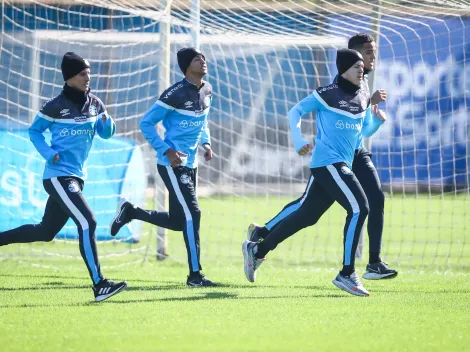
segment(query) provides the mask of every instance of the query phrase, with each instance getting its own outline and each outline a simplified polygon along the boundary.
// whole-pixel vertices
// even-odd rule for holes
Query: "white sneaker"
[[[332,282],[334,285],[343,290],[354,295],[361,296],[368,296],[371,294],[365,288],[356,273],[357,272],[353,272],[350,276],[344,276],[339,273],[336,277]]]
[[[265,258],[256,258],[254,250],[257,245],[257,243],[246,240],[242,246],[242,250],[244,257],[244,269],[246,277],[249,282],[255,282],[256,278],[256,271],[259,267],[265,260]]]

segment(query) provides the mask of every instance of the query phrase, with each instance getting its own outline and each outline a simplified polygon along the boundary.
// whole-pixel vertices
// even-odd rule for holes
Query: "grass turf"
[[[146,235],[139,244],[100,243],[99,250],[104,272],[108,278],[128,280],[129,289],[103,303],[94,303],[89,280],[75,242],[60,241],[2,247],[0,253],[0,308],[2,332],[0,342],[3,351],[80,351],[84,350],[117,351],[123,350],[142,351],[246,351],[250,350],[301,351],[381,350],[386,351],[427,350],[467,351],[470,341],[470,294],[469,275],[470,251],[468,197],[395,198],[386,200],[384,252],[391,265],[401,271],[397,279],[385,281],[363,281],[372,294],[369,298],[354,297],[336,288],[331,282],[340,266],[342,251],[342,229],[345,213],[335,205],[316,226],[302,231],[278,247],[261,267],[256,284],[248,284],[243,274],[240,249],[246,227],[251,220],[266,221],[291,199],[285,198],[230,198],[200,199],[203,212],[202,233],[202,260],[207,277],[223,285],[209,289],[191,289],[184,286],[186,271],[185,252],[181,234],[169,233],[169,259],[160,263],[154,260],[154,236]],[[366,263],[364,258],[357,265],[361,274]]]
[[[0,338],[3,351],[79,351],[88,350],[111,351],[259,351],[320,351],[364,350],[398,351],[435,350],[466,351],[470,342],[470,291],[467,275],[401,273],[396,280],[365,282],[372,295],[367,298],[355,297],[337,289],[331,282],[336,271],[285,269],[280,271],[270,267],[260,269],[258,283],[250,284],[246,281],[240,268],[210,268],[211,277],[221,283],[222,287],[201,289],[186,288],[183,283],[186,268],[174,263],[151,263],[118,269],[107,270],[107,275],[114,278],[127,278],[130,288],[102,303],[91,303],[92,294],[87,277],[76,273],[70,268],[61,272],[3,261],[0,294],[0,308],[2,331]]]

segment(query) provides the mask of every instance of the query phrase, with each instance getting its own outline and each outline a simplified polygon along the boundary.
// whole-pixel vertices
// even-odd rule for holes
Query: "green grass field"
[[[384,255],[389,264],[401,271],[397,279],[385,281],[363,281],[371,293],[369,298],[355,297],[337,289],[331,282],[340,266],[342,249],[341,231],[345,215],[339,207],[335,207],[314,227],[301,232],[278,247],[261,268],[255,285],[248,283],[243,275],[241,247],[246,227],[251,220],[263,222],[276,213],[289,198],[216,198],[200,200],[203,212],[202,241],[204,270],[209,278],[220,283],[220,287],[208,289],[191,289],[184,286],[186,271],[185,255],[181,234],[169,233],[169,258],[164,261],[155,261],[155,236],[146,234],[138,244],[108,243],[99,246],[103,271],[110,279],[126,279],[129,284],[129,289],[103,303],[93,303],[89,279],[74,242],[57,241],[53,243],[2,247],[0,251],[0,314],[2,351],[148,351],[314,351],[370,350],[393,351],[466,351],[470,343],[470,228],[469,197],[460,196],[440,198],[395,198],[387,200],[384,239]],[[362,275],[367,260],[361,259],[356,266]]]

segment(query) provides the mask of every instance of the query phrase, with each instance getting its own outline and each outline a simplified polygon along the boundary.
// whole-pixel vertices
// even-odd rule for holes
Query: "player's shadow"
[[[339,293],[306,295],[287,295],[265,296],[244,296],[240,297],[239,294],[223,292],[207,292],[197,296],[183,297],[153,298],[143,299],[111,300],[103,302],[103,304],[121,304],[144,303],[169,302],[200,301],[215,299],[216,300],[224,299],[247,300],[258,300],[281,299],[296,299],[303,298],[310,299],[333,298],[348,298],[353,296]],[[87,302],[82,305],[97,305],[93,302]]]
[[[0,292],[5,291],[34,291],[57,290],[72,290],[91,289],[91,285],[73,284],[62,281],[49,281],[47,282],[38,282],[26,287],[0,287]],[[183,282],[177,281],[144,281],[145,283],[149,282],[151,285],[133,285],[134,280],[132,280],[126,290],[129,291],[165,291],[186,290],[190,289]],[[262,289],[279,288],[279,286],[253,285],[220,284],[218,284],[217,288],[230,289]],[[143,281],[135,281],[141,283]]]
[[[88,279],[84,276],[77,276],[55,275],[27,275],[7,274],[4,273],[0,274],[0,281],[2,277],[13,277],[30,278],[34,278],[38,279],[42,278],[53,279],[57,279],[78,280],[84,280]],[[132,279],[132,282],[152,283],[161,282],[170,282],[168,281],[149,280],[141,279]],[[37,283],[40,284],[42,283]]]
[[[137,303],[160,302],[166,302],[189,301],[197,301],[208,300],[217,299],[215,300],[224,299],[231,299],[238,298],[238,294],[233,293],[221,292],[216,292],[210,291],[212,292],[205,292],[201,294],[196,296],[182,297],[155,298],[142,299],[138,299],[132,300],[133,299],[123,300],[111,300],[102,302],[108,304],[120,304]],[[84,305],[96,304],[93,302],[89,302]]]
[[[3,291],[34,291],[55,290],[68,290],[83,289],[90,288],[90,285],[73,285],[62,282],[44,282],[40,283],[27,287],[0,287],[0,292]]]
[[[155,285],[143,285],[133,286],[131,281],[127,290],[132,291],[143,291],[162,290],[189,289],[184,283],[171,281],[157,281]],[[266,288],[264,289],[275,288],[279,288],[282,286],[264,285],[258,285],[250,284],[252,285],[238,284],[231,284],[217,283],[217,286],[214,288],[231,289],[261,289]]]

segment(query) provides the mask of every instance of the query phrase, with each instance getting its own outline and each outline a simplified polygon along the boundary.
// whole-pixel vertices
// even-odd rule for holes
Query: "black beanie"
[[[85,69],[90,67],[89,62],[75,53],[73,52],[68,52],[64,55],[61,66],[64,82],[73,77]]]
[[[341,49],[337,51],[337,53],[336,64],[338,72],[340,76],[350,68],[358,61],[360,60],[364,61],[362,56],[358,51],[351,49]]]
[[[205,57],[200,50],[197,49],[192,47],[188,47],[190,48],[184,48],[180,49],[177,53],[178,64],[182,72],[185,74],[191,62],[197,55],[202,55],[205,61]]]

